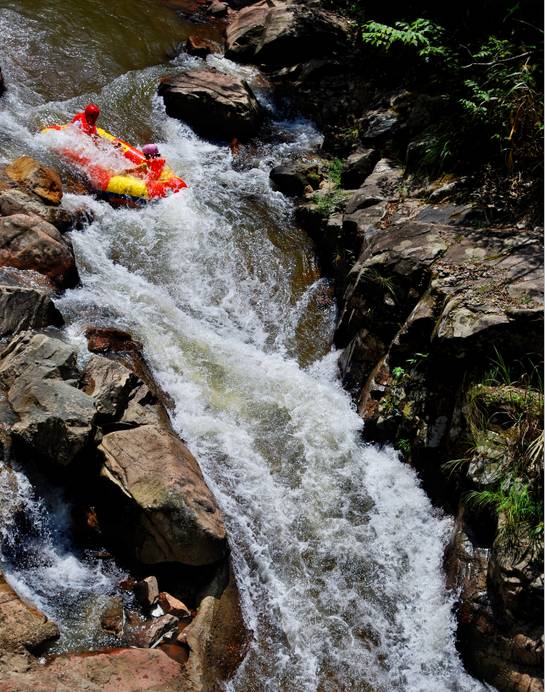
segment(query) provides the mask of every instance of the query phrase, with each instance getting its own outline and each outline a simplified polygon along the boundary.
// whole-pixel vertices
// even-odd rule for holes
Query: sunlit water
[[[151,7],[152,2],[117,2],[129,32],[139,30],[145,48],[124,63],[117,54],[109,61],[110,27],[97,21],[92,37],[75,27],[88,3],[32,2],[50,10],[38,23],[40,42],[28,39],[36,15],[19,12],[19,3],[0,1],[0,27],[8,40],[4,71],[9,90],[0,113],[0,156],[7,160],[24,152],[55,160],[46,138],[33,134],[44,124],[64,120],[91,97],[104,107],[102,126],[135,143],[157,140],[170,164],[191,185],[187,191],[142,210],[117,210],[86,197],[95,219],[88,228],[72,233],[83,284],[57,302],[68,323],[68,335],[84,355],[83,329],[88,322],[126,326],[144,343],[145,353],[161,385],[175,400],[174,425],[190,443],[225,514],[245,618],[254,635],[249,654],[229,687],[237,691],[396,690],[427,691],[484,689],[464,672],[454,646],[453,596],[445,591],[441,557],[452,523],[434,511],[414,475],[391,449],[380,450],[360,443],[361,422],[336,377],[337,354],[330,347],[335,314],[326,283],[318,277],[310,244],[294,227],[290,203],[269,187],[268,173],[272,165],[292,155],[312,151],[321,139],[309,123],[272,120],[265,140],[246,147],[236,162],[226,147],[202,142],[184,125],[166,117],[155,92],[158,76],[200,64],[199,60],[180,57],[168,65],[152,66],[166,45],[188,30],[170,15],[166,36],[160,22],[141,25],[135,6]],[[75,48],[65,81],[52,77],[45,91],[35,66],[50,59],[54,63],[61,30],[50,18],[62,3]],[[241,68],[216,56],[208,60],[221,70],[240,72]],[[35,583],[20,570],[16,577],[31,594]],[[17,60],[16,43],[31,53],[27,64]],[[45,597],[39,605],[62,620],[62,615]],[[82,198],[67,194],[64,205],[81,205]],[[91,3],[94,13],[107,3]],[[244,67],[244,74],[252,81],[254,72]],[[164,6],[156,13],[166,21]],[[86,68],[96,63],[96,75]]]

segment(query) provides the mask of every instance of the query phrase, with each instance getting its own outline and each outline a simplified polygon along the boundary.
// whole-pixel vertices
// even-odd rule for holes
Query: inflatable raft
[[[117,173],[103,165],[93,161],[87,146],[85,154],[69,148],[63,147],[61,151],[62,155],[75,163],[83,169],[92,187],[99,196],[112,204],[137,207],[173,194],[186,187],[186,184],[166,163],[159,178],[154,179],[143,171],[138,173],[126,172]],[[98,144],[102,141],[112,146],[115,150],[136,167],[146,162],[146,158],[141,151],[104,130],[97,128]],[[59,131],[68,128],[69,124],[55,125],[43,129],[42,132]]]

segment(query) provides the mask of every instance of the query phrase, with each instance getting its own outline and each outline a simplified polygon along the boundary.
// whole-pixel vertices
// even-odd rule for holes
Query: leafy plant
[[[389,51],[398,46],[414,49],[419,58],[429,59],[435,57],[447,58],[449,52],[446,46],[441,43],[444,33],[444,29],[434,22],[423,18],[418,18],[410,22],[401,21],[395,22],[393,26],[373,21],[367,21],[362,28],[361,38],[364,43]]]
[[[543,502],[536,498],[527,484],[516,478],[509,476],[500,485],[496,490],[490,490],[472,491],[465,496],[465,501],[468,506],[478,510],[487,508],[492,510],[501,518],[496,540],[500,547],[516,553],[528,538],[533,547],[543,539]]]
[[[388,277],[384,276],[377,270],[373,268],[369,268],[365,273],[363,278],[369,282],[377,285],[383,288],[386,292],[390,294],[394,301],[397,301],[397,289],[394,277]]]
[[[392,370],[392,375],[395,380],[401,380],[406,374],[406,372],[404,368],[397,366],[399,367],[394,367]]]
[[[408,456],[409,455],[411,451],[411,447],[410,442],[408,439],[403,438],[396,440],[395,447],[400,451],[401,451],[404,456]]]
[[[317,195],[316,202],[316,207],[321,216],[328,217],[340,208],[342,200],[341,196],[338,191],[333,191]]]

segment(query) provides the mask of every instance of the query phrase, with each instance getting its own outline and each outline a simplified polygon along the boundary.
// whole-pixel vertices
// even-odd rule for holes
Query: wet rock
[[[57,229],[49,223],[29,214],[15,214],[10,216],[0,218],[0,266],[10,266],[21,269],[29,269],[37,271],[49,277],[61,287],[69,287],[77,284],[78,278],[73,252],[70,244],[63,237]]]
[[[13,435],[27,444],[36,452],[56,464],[67,465],[81,452],[92,439],[94,432],[95,405],[93,399],[77,388],[79,373],[76,367],[76,354],[69,346],[60,340],[49,336],[25,332],[12,340],[0,355],[0,381],[7,390],[7,398],[12,409],[19,419],[12,427]]]
[[[222,73],[211,67],[189,71],[176,77],[163,79],[159,88],[159,93],[163,98],[168,115],[185,121],[201,136],[213,139],[248,139],[257,133],[263,119],[264,113],[247,82],[243,79]]]
[[[181,619],[190,619],[192,616],[191,612],[183,602],[177,599],[168,593],[164,592],[160,592],[158,599],[158,602],[164,612]]]
[[[142,347],[140,343],[134,339],[130,333],[114,327],[98,327],[90,326],[85,330],[85,334],[88,344],[88,349],[92,352],[96,353],[140,351]]]
[[[12,335],[20,331],[31,329],[41,329],[50,325],[60,327],[63,323],[63,318],[48,295],[35,289],[0,284],[0,338]]]
[[[543,689],[542,671],[543,665],[543,643],[540,636],[541,606],[522,626],[497,614],[495,605],[489,594],[490,565],[491,551],[480,546],[465,520],[463,507],[457,517],[455,531],[446,555],[447,586],[459,590],[460,595],[459,608],[459,639],[466,664],[472,674],[490,683],[499,690],[513,690],[517,692],[537,691]]]
[[[321,178],[316,164],[310,163],[299,162],[274,167],[270,173],[270,178],[275,189],[289,196],[299,196],[303,194],[307,186],[311,184],[311,190],[318,187],[318,184]]]
[[[90,358],[85,367],[82,380],[84,392],[95,399],[98,416],[103,420],[116,420],[120,418],[128,403],[130,395],[139,383],[138,377],[122,363],[102,356],[97,355]]]
[[[379,159],[379,155],[377,151],[373,149],[366,149],[352,154],[346,159],[345,167],[341,174],[341,185],[346,189],[358,189],[372,172]]]
[[[146,609],[151,609],[157,602],[159,598],[159,589],[156,577],[150,576],[136,583],[134,590],[136,598],[141,605]]]
[[[35,608],[23,602],[6,581],[4,576],[0,571],[0,651],[2,652],[25,649],[38,652],[46,645],[59,637],[59,629],[53,622],[49,621],[45,615]]]
[[[172,615],[166,614],[145,622],[132,630],[129,635],[129,640],[132,645],[145,648],[150,648],[154,646],[165,637],[172,637],[176,636],[179,623],[178,619]]]
[[[181,684],[182,667],[159,649],[115,649],[104,652],[94,652],[82,654],[67,654],[57,657],[46,665],[36,665],[30,671],[14,672],[10,671],[3,674],[0,688],[1,692],[10,692],[14,690],[103,690],[107,692],[124,692],[161,690],[161,692],[180,692]]]
[[[194,620],[182,630],[178,638],[179,642],[189,647],[190,652],[189,659],[184,670],[184,678],[190,689],[199,689],[212,690],[219,680],[230,680],[246,653],[249,641],[247,632],[244,626],[233,575],[229,573],[219,575],[203,596]]]
[[[217,46],[211,41],[205,38],[193,35],[190,35],[187,40],[185,45],[185,49],[188,54],[205,59],[208,55],[217,51]]]
[[[25,191],[17,189],[7,189],[5,190],[0,190],[0,216],[9,216],[15,214],[20,214],[35,215],[46,221],[56,227],[59,231],[64,232],[80,225],[88,214],[82,210],[76,211],[70,211],[61,207],[48,205]]]
[[[14,161],[5,168],[6,175],[12,180],[21,185],[47,203],[55,205],[60,204],[63,194],[62,183],[59,174],[53,169],[42,164],[29,156],[22,156]]]
[[[110,530],[120,539],[127,550],[133,551],[138,560],[147,564],[163,562],[179,562],[190,565],[206,565],[222,559],[228,553],[221,513],[203,478],[197,462],[184,443],[165,430],[153,425],[144,425],[130,430],[114,432],[105,435],[99,447],[104,459],[101,474],[105,483],[105,492],[118,499],[105,502],[104,510],[109,516]]]
[[[252,62],[270,65],[291,65],[318,57],[322,58],[335,52],[346,50],[349,41],[347,26],[336,16],[316,6],[307,6],[303,4],[271,3],[263,0],[239,11],[231,21],[226,31],[226,57],[237,61]]]
[[[100,618],[101,628],[108,633],[119,637],[123,632],[125,618],[124,614],[123,601],[121,597],[112,597],[102,612]]]

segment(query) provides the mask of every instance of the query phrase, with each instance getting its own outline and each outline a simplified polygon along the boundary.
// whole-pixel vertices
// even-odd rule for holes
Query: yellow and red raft
[[[188,186],[183,179],[177,176],[169,166],[165,165],[159,178],[155,179],[145,176],[134,175],[129,172],[116,173],[105,166],[93,161],[88,151],[84,154],[70,148],[62,147],[62,154],[82,168],[94,190],[103,198],[112,204],[137,207],[168,196]],[[135,168],[146,161],[144,154],[138,149],[100,128],[97,128],[98,145],[102,141],[111,145],[116,151],[133,164]],[[43,129],[42,132],[59,131],[68,128],[69,124],[64,125],[54,125]]]

